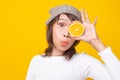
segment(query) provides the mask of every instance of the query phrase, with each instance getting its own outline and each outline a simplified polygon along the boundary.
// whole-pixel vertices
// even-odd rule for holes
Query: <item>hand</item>
[[[84,10],[79,11],[81,12],[82,23],[85,29],[85,31],[83,35],[79,37],[74,37],[75,40],[82,40],[89,43],[93,40],[98,39],[98,37],[96,33],[95,26],[95,25],[97,21],[97,17],[95,18],[94,23],[90,23],[90,22],[87,12]]]
[[[94,23],[90,23],[90,22],[87,12],[85,10],[81,10],[81,13],[82,23],[85,29],[85,31],[83,35],[79,37],[74,38],[76,37],[73,38],[76,40],[82,40],[89,43],[90,44],[99,52],[105,49],[106,49],[106,47],[98,37],[96,32],[95,27],[97,21],[97,17],[95,18]]]

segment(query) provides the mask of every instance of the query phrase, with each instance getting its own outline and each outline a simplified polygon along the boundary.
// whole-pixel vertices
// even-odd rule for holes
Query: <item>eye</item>
[[[63,23],[59,23],[57,24],[61,27],[64,27],[66,25]]]

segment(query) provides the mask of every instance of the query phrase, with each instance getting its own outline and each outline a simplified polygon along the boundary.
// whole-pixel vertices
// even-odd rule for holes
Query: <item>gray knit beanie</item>
[[[53,8],[49,11],[50,15],[51,15],[49,19],[47,20],[46,24],[47,26],[49,22],[50,23],[54,18],[60,14],[64,13],[68,13],[73,15],[76,16],[80,21],[81,16],[80,11],[73,7],[74,6],[66,5],[60,5],[62,6],[57,6]]]

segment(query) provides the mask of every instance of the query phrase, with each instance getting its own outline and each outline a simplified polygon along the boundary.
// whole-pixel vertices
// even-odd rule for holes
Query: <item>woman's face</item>
[[[64,14],[61,14],[58,20],[59,21],[56,21],[53,25],[53,38],[54,48],[59,50],[63,52],[67,50],[72,46],[75,41],[73,38],[71,38],[69,34],[67,28],[68,30],[69,25],[71,24],[71,20]]]

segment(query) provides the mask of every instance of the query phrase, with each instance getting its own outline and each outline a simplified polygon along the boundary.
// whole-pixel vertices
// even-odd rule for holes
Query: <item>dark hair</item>
[[[50,23],[48,23],[47,27],[47,31],[46,35],[48,46],[45,50],[45,55],[43,56],[51,56],[51,53],[54,46],[53,41],[53,33],[52,35],[53,29],[53,24],[56,23],[54,22],[59,20],[59,16],[61,15],[56,16]],[[81,41],[77,40],[76,40],[70,48],[63,53],[63,55],[64,55],[67,60],[68,58],[68,60],[72,58],[72,56],[76,53],[75,46]],[[75,16],[71,14],[65,13],[64,14],[68,16],[68,18],[72,21],[77,20],[82,21],[79,19]]]

